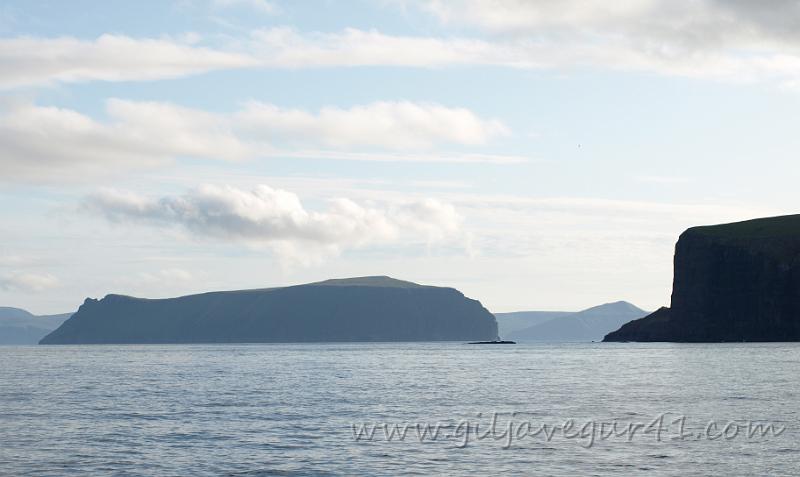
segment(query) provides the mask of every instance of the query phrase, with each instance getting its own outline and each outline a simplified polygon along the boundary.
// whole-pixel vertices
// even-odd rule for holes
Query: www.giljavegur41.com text
[[[666,412],[642,421],[600,420],[591,419],[583,420],[570,419],[550,424],[524,419],[524,413],[502,413],[494,412],[489,414],[477,413],[475,418],[431,423],[413,422],[398,423],[380,422],[364,422],[351,424],[354,441],[373,441],[402,442],[413,439],[418,442],[455,441],[458,447],[467,447],[470,443],[485,441],[502,443],[503,448],[509,448],[518,441],[536,439],[548,443],[558,439],[576,442],[583,447],[590,448],[599,442],[608,441],[620,441],[631,442],[637,439],[652,439],[658,442],[685,440],[729,441],[736,439],[767,439],[781,436],[787,430],[784,425],[762,420],[734,420],[722,421],[710,420],[700,424],[694,424],[684,415]]]

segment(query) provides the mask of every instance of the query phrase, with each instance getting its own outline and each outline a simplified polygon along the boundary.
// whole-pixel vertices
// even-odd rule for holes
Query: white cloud
[[[61,284],[56,277],[47,273],[43,274],[27,272],[16,272],[4,276],[0,276],[0,289],[11,291],[34,292],[40,292],[57,287]]]
[[[424,0],[417,3],[447,24],[456,25],[468,25],[496,33],[530,35],[544,35],[553,33],[592,34],[607,34],[614,31],[626,36],[639,38],[653,44],[678,44],[693,48],[707,48],[737,44],[741,45],[761,41],[772,41],[778,43],[794,43],[800,39],[796,26],[800,13],[800,5],[794,0],[775,0],[768,2],[752,2],[748,0],[696,0],[680,3],[669,0],[626,0],[610,3],[587,0]]]
[[[694,0],[686,3],[667,0],[626,0],[612,3],[587,0],[431,0],[406,2],[436,16],[445,26],[468,27],[478,32],[472,36],[446,34],[435,36],[389,35],[376,30],[349,28],[336,32],[301,32],[288,26],[255,30],[243,37],[231,37],[223,50],[199,46],[200,38],[190,33],[182,37],[138,39],[120,35],[105,34],[95,39],[21,37],[0,39],[0,88],[94,80],[117,81],[165,79],[214,70],[246,67],[307,68],[363,66],[437,67],[487,65],[521,68],[554,68],[589,67],[735,81],[773,80],[791,87],[800,79],[800,4],[792,0],[761,2],[721,0]],[[217,7],[239,6],[274,14],[275,5],[263,0],[213,0]]]
[[[459,237],[462,219],[451,205],[432,199],[396,202],[378,206],[360,203],[344,198],[328,200],[328,208],[322,211],[309,210],[301,202],[298,196],[290,192],[261,185],[250,191],[236,188],[206,185],[180,196],[169,196],[154,198],[112,190],[105,190],[86,198],[83,203],[84,210],[104,217],[112,223],[136,223],[159,227],[180,227],[193,237],[246,243],[255,246],[265,246],[273,251],[281,258],[302,262],[317,261],[326,256],[339,254],[342,250],[370,245],[397,245],[419,243],[433,244]]]
[[[138,102],[115,99],[107,101],[107,112],[116,123],[114,133],[130,136],[132,142],[136,142],[144,149],[156,154],[230,160],[243,159],[254,155],[254,149],[249,146],[236,135],[234,130],[235,126],[225,115],[211,113],[196,109],[182,107],[170,103],[148,102]]]
[[[616,2],[597,2],[589,0],[516,0],[499,2],[494,0],[428,0],[414,3],[438,17],[445,25],[468,25],[499,36],[499,44],[516,45],[529,60],[559,67],[577,65],[605,67],[615,69],[647,71],[664,74],[741,81],[768,79],[789,80],[800,77],[800,35],[796,26],[800,20],[800,4],[793,0],[762,2],[719,0],[697,0],[690,2],[676,2],[669,0],[628,0]],[[556,55],[548,55],[545,49],[550,49]]]
[[[244,54],[220,51],[184,44],[171,39],[137,39],[125,36],[106,34],[94,40],[83,40],[70,37],[49,38],[21,37],[0,39],[0,88],[10,88],[23,86],[98,80],[107,81],[133,81],[172,78],[215,70],[256,66],[256,60]]]
[[[28,104],[15,104],[0,114],[0,165],[5,180],[69,180],[119,171],[121,167],[140,167],[161,164],[176,156],[187,156],[211,159],[239,159],[250,154],[247,147],[231,133],[225,120],[204,112],[160,103],[132,102],[112,99],[107,102],[108,122],[101,122],[72,110]]]
[[[207,112],[166,103],[109,99],[106,104],[107,120],[101,121],[71,110],[25,103],[12,105],[0,113],[0,165],[5,180],[62,181],[89,178],[130,168],[160,165],[178,157],[218,160],[238,160],[262,157],[308,157],[351,160],[515,163],[525,159],[520,157],[482,154],[413,154],[413,150],[443,144],[473,145],[482,144],[499,135],[508,133],[506,127],[497,120],[481,118],[465,108],[451,108],[436,104],[404,102],[377,102],[350,108],[324,108],[316,113],[293,109],[283,109],[266,103],[249,103],[241,111],[228,114]],[[310,151],[305,148],[310,146],[368,149],[376,152],[344,150]],[[402,154],[385,153],[386,148],[412,150]]]
[[[287,26],[253,31],[245,49],[261,60],[264,66],[282,68],[304,68],[366,66],[442,67],[467,65],[564,69],[575,67],[592,67],[739,82],[771,80],[792,86],[800,77],[800,35],[795,27],[800,18],[800,6],[794,2],[778,0],[779,6],[761,2],[702,0],[685,3],[662,0],[628,0],[611,4],[586,0],[497,1],[493,0],[408,2],[436,15],[447,26],[470,26],[479,29],[479,36],[404,36],[388,35],[375,30],[346,29],[339,32],[300,32]]]
[[[253,31],[248,49],[259,57],[265,66],[285,68],[293,68],[355,66],[395,66],[432,67],[479,64],[512,64],[518,59],[513,51],[504,53],[500,46],[480,39],[397,36],[386,35],[376,30],[364,30],[349,28],[337,33],[324,33],[320,32],[302,33],[290,27],[277,27]]]
[[[236,117],[237,123],[257,133],[282,140],[305,145],[312,141],[320,145],[339,148],[368,146],[393,149],[426,148],[438,143],[452,143],[466,145],[484,145],[490,138],[508,133],[507,128],[498,120],[480,118],[470,110],[463,108],[452,108],[432,103],[415,103],[407,101],[380,101],[348,108],[324,107],[317,114],[295,109],[285,109],[269,104],[251,101]]]

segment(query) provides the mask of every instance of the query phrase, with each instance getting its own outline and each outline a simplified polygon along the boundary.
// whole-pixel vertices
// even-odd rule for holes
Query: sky
[[[426,284],[455,287],[493,311],[574,310],[623,299],[649,310],[669,304],[674,243],[686,227],[797,212],[800,133],[800,3],[793,0],[623,0],[611,3],[575,0],[407,0],[282,2],[269,0],[75,1],[23,1],[0,3],[0,305],[21,307],[40,314],[74,311],[86,298],[118,293],[146,297],[168,297],[212,290],[272,287],[350,276],[385,275]]]

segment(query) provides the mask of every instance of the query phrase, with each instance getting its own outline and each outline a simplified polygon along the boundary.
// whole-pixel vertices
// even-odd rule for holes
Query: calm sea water
[[[451,343],[364,344],[0,347],[0,475],[33,475],[368,475],[429,474],[610,475],[644,473],[651,475],[798,475],[800,464],[800,344],[673,345],[669,344],[590,344],[475,346]],[[589,435],[603,424],[617,423],[619,433],[625,425],[650,424],[649,432],[590,441]],[[550,439],[533,431],[545,424],[562,427],[569,418],[582,433],[554,431]],[[437,440],[420,440],[412,426],[438,423],[442,424]],[[782,434],[749,437],[744,426],[771,422]],[[404,440],[386,438],[379,425],[412,425]],[[372,439],[355,440],[353,424],[379,427]],[[508,422],[518,439],[507,440]],[[491,414],[496,412],[495,432],[490,434]],[[661,433],[655,423],[666,412]]]

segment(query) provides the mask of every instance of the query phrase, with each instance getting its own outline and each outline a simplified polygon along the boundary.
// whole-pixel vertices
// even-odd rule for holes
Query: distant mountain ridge
[[[27,311],[19,308],[7,307],[0,307],[0,344],[5,345],[37,344],[43,337],[57,328],[67,319],[71,316],[71,313],[52,315],[44,315],[40,316],[34,315]]]
[[[502,338],[508,338],[514,333],[520,330],[546,322],[558,318],[568,316],[576,312],[560,311],[521,311],[517,312],[494,313],[498,324],[498,329],[499,333]]]
[[[497,325],[493,315],[476,300],[469,299],[456,289],[421,285],[384,276],[329,280],[310,284],[264,289],[213,292],[166,299],[148,299],[111,294],[100,300],[87,299],[75,314],[61,326],[41,340],[42,344],[140,343],[203,343],[395,341],[460,341],[489,340],[497,338]]]
[[[496,313],[500,334],[503,338],[521,341],[577,341],[582,342],[601,341],[606,334],[633,320],[643,317],[649,313],[624,300],[592,307],[578,312],[532,312]]]

